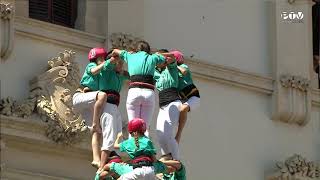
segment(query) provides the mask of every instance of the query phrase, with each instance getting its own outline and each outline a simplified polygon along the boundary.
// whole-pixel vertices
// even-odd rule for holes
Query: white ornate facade
[[[87,52],[91,47],[100,46],[116,47],[129,49],[132,43],[140,39],[145,39],[155,48],[181,49],[187,57],[187,62],[193,73],[195,83],[200,90],[202,100],[201,109],[191,113],[180,146],[183,160],[188,168],[188,179],[236,179],[255,180],[259,179],[276,180],[308,180],[319,179],[320,141],[320,91],[316,88],[312,69],[311,38],[311,0],[297,0],[293,2],[286,0],[251,0],[235,1],[180,0],[176,1],[164,0],[136,0],[82,1],[79,6],[80,14],[76,29],[67,28],[28,18],[27,0],[10,0],[5,2],[1,0],[1,24],[0,28],[1,62],[0,66],[1,88],[0,118],[1,126],[1,179],[92,179],[95,170],[90,166],[91,155],[88,135],[80,116],[71,109],[71,98],[86,64]],[[280,20],[280,12],[290,10],[304,12],[303,23],[289,24]],[[127,87],[121,93],[122,101],[120,105],[124,121],[126,121],[125,102]],[[274,162],[283,160],[293,154],[297,154],[282,163],[277,163],[274,171]],[[102,10],[107,7],[108,12]]]

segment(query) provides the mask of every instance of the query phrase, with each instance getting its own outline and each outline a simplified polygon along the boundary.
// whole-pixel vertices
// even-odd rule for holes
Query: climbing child
[[[119,144],[119,140],[122,136],[122,134],[119,135],[114,145],[115,148],[120,150],[120,151],[125,153],[129,156],[131,160],[130,164],[123,164],[115,163],[107,164],[102,168],[99,169],[96,176],[100,176],[100,179],[103,179],[107,172],[104,171],[110,171],[115,173],[121,176],[132,171],[136,168],[142,168],[139,172],[131,175],[137,179],[142,178],[146,180],[150,179],[154,180],[155,176],[153,164],[156,160],[155,156],[156,150],[153,145],[152,141],[147,137],[144,134],[146,130],[146,124],[144,120],[137,118],[135,118],[128,122],[128,130],[132,137],[120,143]],[[130,177],[125,178],[130,180]]]
[[[200,96],[199,92],[197,88],[194,84],[192,79],[192,75],[190,70],[188,66],[184,63],[184,59],[183,54],[179,51],[171,51],[177,61],[177,66],[179,70],[179,78],[178,89],[180,96],[184,102],[181,106],[180,109],[179,125],[178,128],[175,139],[176,139],[179,144],[180,141],[182,132],[187,120],[187,113],[196,109],[200,106]]]
[[[115,49],[112,54],[116,56],[119,55],[124,61],[128,66],[128,70],[130,77],[130,81],[129,88],[126,105],[127,107],[128,120],[130,121],[135,118],[140,118],[145,120],[147,127],[146,136],[150,136],[148,131],[150,123],[152,119],[155,106],[155,102],[154,83],[153,75],[155,70],[154,67],[158,64],[165,62],[165,57],[159,54],[150,54],[150,47],[148,43],[144,41],[141,41],[136,44],[135,52],[131,53],[124,50]]]
[[[100,144],[99,139],[100,139],[101,127],[99,122],[100,118],[107,96],[107,94],[99,90],[99,74],[105,63],[105,59],[107,55],[106,51],[102,48],[94,48],[90,50],[88,55],[89,63],[86,68],[80,83],[82,87],[77,90],[73,97],[73,105],[75,109],[81,113],[83,117],[86,121],[86,125],[92,130],[92,144],[93,158],[92,165],[98,168],[100,163],[100,152],[99,148]]]

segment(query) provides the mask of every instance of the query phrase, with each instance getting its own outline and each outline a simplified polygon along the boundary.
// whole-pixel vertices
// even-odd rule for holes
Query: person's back
[[[147,129],[146,134],[148,136],[149,125],[152,119],[155,106],[155,102],[154,83],[153,75],[155,70],[155,66],[165,62],[165,57],[159,54],[150,54],[150,47],[148,43],[144,41],[139,41],[135,49],[137,53],[131,53],[125,50],[114,49],[113,54],[115,56],[119,56],[122,60],[128,64],[128,70],[130,77],[130,81],[129,88],[126,105],[127,109],[128,120],[130,121],[135,118],[139,118],[144,119],[147,125]]]

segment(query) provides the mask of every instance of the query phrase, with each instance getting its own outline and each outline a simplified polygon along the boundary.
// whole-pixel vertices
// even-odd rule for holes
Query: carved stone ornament
[[[0,2],[0,47],[0,61],[3,60],[7,59],[8,57],[11,53],[13,48],[14,34],[14,26],[13,22],[14,12],[14,8],[10,3],[6,3]]]
[[[310,83],[308,79],[297,76],[285,75],[280,76],[278,85],[276,87],[273,98],[275,103],[274,106],[273,119],[282,121],[283,122],[293,124],[304,125],[310,120],[311,106]]]
[[[74,60],[75,52],[66,50],[58,56],[47,62],[49,66],[47,71],[30,81],[31,90],[28,98],[23,103],[18,103],[9,98],[2,99],[0,106],[0,114],[8,116],[26,117],[30,116],[34,111],[47,123],[46,134],[49,138],[58,143],[71,144],[80,141],[83,137],[83,135],[87,135],[87,128],[84,123],[84,121],[79,114],[74,112],[72,108],[72,96],[79,85],[80,77],[79,69],[77,64]]]
[[[273,174],[267,177],[267,180],[319,180],[320,178],[320,167],[319,163],[313,162],[312,161],[308,162],[306,159],[299,155],[296,154],[294,155],[283,162],[278,162],[276,163],[277,171]]]
[[[123,49],[130,51],[135,49],[135,45],[137,42],[142,40],[141,38],[135,37],[132,35],[119,32],[120,33],[112,33],[110,36],[110,40],[112,48]]]

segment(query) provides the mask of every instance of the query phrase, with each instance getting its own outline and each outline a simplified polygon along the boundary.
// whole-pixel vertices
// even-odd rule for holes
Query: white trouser
[[[190,97],[185,103],[182,104],[187,104],[189,106],[190,110],[191,111],[192,111],[200,107],[200,98],[195,96]]]
[[[153,90],[144,88],[130,88],[128,92],[127,100],[126,105],[128,117],[129,122],[130,121],[135,118],[139,118],[143,119],[146,123],[147,127],[148,130],[150,125],[152,119],[155,106],[155,94]],[[146,133],[147,137],[148,135],[148,131]]]
[[[117,106],[113,104],[107,103],[104,107],[104,109],[100,119],[100,122],[102,130],[102,137],[103,137],[101,150],[106,150],[110,151],[114,150],[114,143],[117,137],[117,134],[122,131],[122,120],[121,115],[119,111]]]
[[[90,127],[92,126],[93,113],[94,103],[95,105],[97,95],[99,91],[94,91],[92,92],[82,93],[78,92],[73,95],[73,107],[75,111],[80,113],[82,117],[85,121],[86,125]]]
[[[177,142],[175,139],[175,133],[179,123],[179,119],[180,113],[179,109],[181,105],[182,104],[180,100],[175,100],[177,101],[172,102],[166,106],[161,107],[159,110],[158,118],[157,119],[157,126],[156,128],[157,132],[157,136],[160,148],[162,155],[166,155],[170,153],[172,154],[173,159],[179,160],[179,147]]]
[[[153,166],[144,166],[140,168],[136,168],[132,171],[128,173],[124,174],[120,177],[120,180],[156,180],[156,175],[155,175]]]

